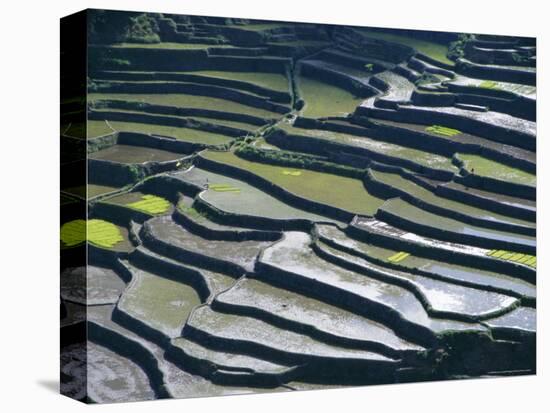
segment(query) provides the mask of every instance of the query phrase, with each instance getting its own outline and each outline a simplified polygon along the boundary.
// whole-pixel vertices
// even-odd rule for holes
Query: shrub
[[[458,40],[450,43],[448,52],[447,53],[447,57],[452,60],[456,60],[464,56],[464,51],[466,46],[469,41],[473,39],[473,35],[469,34],[461,33],[463,34],[459,34]]]

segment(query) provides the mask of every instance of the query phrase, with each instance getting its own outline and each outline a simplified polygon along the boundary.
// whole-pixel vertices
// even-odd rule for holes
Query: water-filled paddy
[[[115,271],[109,268],[90,265],[86,268],[82,267],[70,268],[62,272],[61,277],[61,295],[65,301],[69,301],[75,303],[93,305],[112,304],[116,302],[125,287],[125,283]]]
[[[203,154],[208,159],[238,167],[256,174],[278,185],[299,196],[343,209],[354,213],[370,215],[374,214],[384,201],[368,193],[360,180],[331,174],[318,172],[302,169],[300,177],[282,174],[288,168],[253,162],[238,157],[232,152],[219,152],[209,151]]]
[[[470,172],[472,172],[476,175],[484,176],[504,181],[526,185],[535,186],[536,182],[536,175],[496,162],[478,155],[466,154],[458,154],[458,158],[464,162],[464,168]]]
[[[533,137],[535,123],[508,113],[525,113],[517,105],[535,99],[535,87],[450,74],[435,67],[455,66],[446,55],[449,45],[432,42],[418,32],[376,31],[367,28],[192,18],[179,20],[165,15],[159,43],[93,44],[99,57],[90,74],[89,90],[110,91],[88,95],[90,123],[69,123],[85,112],[86,100],[65,102],[61,131],[82,138],[123,132],[119,145],[104,149],[115,137],[95,140],[87,149],[103,148],[89,157],[125,163],[116,167],[132,173],[141,168],[151,181],[134,182],[143,192],[114,193],[122,188],[94,185],[64,188],[61,202],[77,202],[85,197],[103,200],[89,203],[91,232],[84,221],[62,228],[63,254],[70,255],[88,241],[91,262],[87,273],[71,267],[63,272],[64,327],[88,320],[92,350],[89,393],[94,401],[157,398],[165,391],[175,398],[265,391],[266,378],[273,390],[323,388],[355,381],[365,383],[504,374],[534,370],[529,353],[535,325],[536,307],[535,252],[515,253],[535,248],[535,238],[519,234],[534,234],[536,202],[450,182],[459,169],[452,161],[452,155],[473,152],[504,162],[503,166],[483,159],[468,159],[467,169],[478,175],[534,186],[535,178],[504,165],[518,165],[529,171],[537,156],[524,141],[504,145],[486,130],[501,127],[503,135]],[[445,92],[445,83],[455,83],[456,101],[509,105],[498,112],[473,105],[417,106],[411,99],[415,90]],[[536,68],[475,64],[474,70],[488,78],[512,78],[512,69],[529,79]],[[445,115],[491,125],[471,134],[458,123],[444,124]],[[503,46],[497,51],[481,50],[482,56],[463,56],[471,62],[512,53]],[[61,157],[70,162],[77,151],[76,139],[62,138],[70,146]],[[269,138],[274,125],[296,137],[287,139]],[[530,56],[529,67],[535,59],[534,47],[517,47],[519,55]],[[386,82],[390,88],[366,99],[380,86],[373,75]],[[196,56],[197,62],[172,62],[170,57]],[[158,143],[159,150],[137,147],[145,141]],[[476,98],[474,90],[504,100]],[[138,164],[150,161],[166,162],[162,168]],[[415,124],[376,118],[406,119],[408,114]],[[451,37],[447,34],[432,37],[443,42]],[[312,129],[291,126],[298,117],[302,125]],[[324,129],[348,130],[357,134],[332,132]],[[148,61],[143,53],[166,61]],[[218,97],[197,96],[191,93],[212,93]],[[319,144],[300,145],[314,137]],[[154,66],[163,68],[162,72],[146,71]],[[398,43],[390,47],[376,39]],[[90,162],[102,169],[107,162]],[[125,222],[130,215],[140,222]],[[184,70],[183,66],[210,70]],[[517,337],[513,343],[500,337]],[[81,358],[73,367],[81,370]],[[459,73],[469,69],[458,64]]]
[[[468,224],[452,219],[444,217],[424,211],[400,199],[391,199],[384,204],[383,209],[388,212],[412,222],[461,234],[471,235],[490,240],[494,240],[508,242],[513,242],[528,247],[536,248],[536,242],[535,238],[527,236],[494,230],[487,229]]]
[[[334,249],[325,245],[321,245],[327,252],[345,261],[353,263],[364,269],[389,278],[388,284],[396,283],[400,280],[407,282],[410,286],[408,291],[418,291],[423,295],[433,311],[448,313],[454,319],[464,316],[480,318],[506,310],[518,303],[515,298],[502,294],[491,292],[481,289],[467,287],[403,271],[391,271],[363,259]]]
[[[234,263],[240,266],[244,269],[251,270],[255,259],[261,248],[267,246],[270,242],[250,241],[235,242],[227,241],[215,241],[205,239],[188,231],[173,221],[170,216],[164,216],[149,220],[146,225],[152,236],[176,247],[199,254]]]
[[[290,134],[307,136],[325,140],[330,142],[346,144],[350,146],[349,151],[352,152],[354,147],[367,149],[381,154],[395,157],[400,159],[414,162],[427,167],[457,172],[459,170],[452,163],[450,158],[424,151],[395,144],[364,136],[358,136],[325,130],[298,128],[285,123],[281,123],[277,126]]]
[[[145,372],[138,364],[102,346],[96,344],[92,342],[87,342],[88,390],[90,398],[98,403],[110,403],[119,402],[122,400],[130,400],[135,401],[156,399],[155,394],[150,385],[149,380]]]
[[[234,315],[213,311],[209,306],[203,306],[194,311],[188,323],[214,336],[229,340],[238,338],[242,340],[291,354],[295,358],[302,358],[304,362],[311,356],[331,358],[350,358],[363,361],[385,361],[389,362],[392,360],[372,352],[355,350],[332,346],[313,339],[308,336],[279,328],[254,318]]]
[[[414,324],[425,326],[436,332],[448,330],[479,329],[478,326],[450,320],[436,319],[430,317],[418,299],[410,292],[402,287],[382,282],[376,279],[340,267],[323,260],[316,256],[308,246],[311,241],[310,236],[304,233],[294,232],[287,232],[284,240],[266,249],[261,259],[264,262],[303,277],[308,280],[313,280],[337,289],[344,293],[359,297],[367,302],[373,301],[382,305],[390,307],[399,312],[405,319]]]
[[[191,310],[200,304],[200,299],[194,288],[189,285],[162,277],[140,269],[132,268],[133,280],[124,293],[118,305],[121,310],[169,336],[174,337],[180,334],[186,319]]]
[[[294,208],[262,191],[242,181],[220,175],[200,168],[195,167],[187,171],[177,173],[177,176],[203,187],[208,183],[224,183],[239,189],[239,193],[233,192],[224,192],[208,190],[199,195],[210,204],[224,211],[237,214],[258,216],[275,219],[307,219],[313,221],[330,221],[330,219],[298,209]]]
[[[251,307],[260,309],[281,318],[314,328],[327,334],[338,338],[343,337],[364,342],[376,342],[396,350],[418,350],[422,348],[412,344],[400,338],[390,329],[382,324],[377,323],[353,313],[304,296],[291,291],[278,288],[257,280],[245,278],[240,280],[230,289],[216,297],[217,301],[234,305]]]
[[[374,170],[369,170],[375,180],[391,186],[407,193],[425,202],[444,208],[461,213],[465,215],[491,221],[509,223],[521,226],[535,227],[534,223],[511,217],[505,216],[486,210],[438,196],[432,192],[403,177],[396,173],[392,173],[382,172]]]
[[[418,269],[442,277],[459,282],[469,282],[482,288],[487,285],[517,294],[524,295],[532,298],[536,297],[536,287],[532,284],[516,278],[494,272],[475,269],[468,267],[466,261],[463,266],[439,260],[429,259],[417,256],[410,252],[407,257],[398,262],[399,266],[407,270],[413,270]],[[332,225],[327,225],[317,224],[316,229],[320,236],[335,243],[341,248],[353,251],[358,254],[367,258],[372,258],[383,262],[387,262],[388,258],[395,255],[396,251],[360,241],[347,237],[344,232]]]

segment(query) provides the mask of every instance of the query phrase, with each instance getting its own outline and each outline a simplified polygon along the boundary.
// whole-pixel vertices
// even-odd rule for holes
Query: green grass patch
[[[86,235],[86,221],[81,219],[68,222],[62,225],[61,229],[60,234],[61,241],[64,246],[71,247],[79,244],[85,241]]]
[[[489,177],[489,178],[521,184],[535,186],[536,180],[536,176],[532,174],[477,155],[469,154],[462,154],[457,154],[458,158],[464,162],[464,168],[470,172],[473,170],[476,175]]]
[[[287,92],[289,91],[289,81],[285,74],[260,72],[241,72],[219,71],[213,71],[208,70],[204,71],[190,72],[187,73],[213,77],[247,82],[273,90]]]
[[[491,256],[495,258],[499,258],[507,252],[503,250],[492,250],[485,254]]]
[[[281,116],[280,114],[251,106],[219,98],[204,96],[192,95],[180,93],[135,94],[113,93],[92,93],[88,95],[89,101],[101,100],[105,99],[112,100],[120,100],[130,102],[138,102],[158,105],[188,108],[217,110],[225,112],[240,113],[247,114],[265,119],[275,119]],[[113,122],[109,122],[111,126],[116,129]]]
[[[101,185],[92,184],[88,184],[87,189],[87,194],[89,198],[92,198],[101,195],[116,191],[120,189],[121,188],[116,187]]]
[[[120,242],[125,241],[118,227],[110,222],[98,219],[92,219],[88,221],[87,229],[89,242],[98,246],[107,248],[111,248]]]
[[[397,263],[402,261],[408,257],[410,256],[410,254],[405,252],[401,251],[387,258],[389,259],[386,259],[390,262]]]
[[[450,137],[452,137],[462,133],[460,130],[454,129],[439,125],[434,125],[427,127],[424,129],[428,132],[434,133],[445,136]]]
[[[301,179],[282,173],[289,168],[245,160],[238,157],[232,152],[206,151],[203,155],[209,159],[246,170],[263,178],[301,197],[343,209],[353,213],[368,215],[373,215],[384,201],[368,193],[361,180],[328,173],[318,172],[305,169],[298,169],[302,174]]]
[[[298,82],[298,86],[301,96],[305,102],[305,106],[302,112],[304,117],[315,118],[320,118],[332,116],[343,116],[355,111],[356,107],[364,100],[356,97],[351,93],[346,90],[312,79],[300,75]]]
[[[87,226],[85,220],[77,219],[66,223],[62,225],[60,234],[62,245],[69,247],[81,244],[86,240],[86,225],[87,227],[87,234],[89,242],[98,246],[107,248],[111,248],[115,245],[124,240],[123,236],[117,226],[109,222],[97,219],[92,219],[87,222]]]
[[[297,177],[302,175],[302,173],[301,171],[291,170],[284,170],[282,171],[283,175],[286,175],[293,176]]]
[[[491,250],[485,254],[494,258],[504,259],[503,260],[524,264],[534,268],[536,268],[536,257],[528,254],[518,253],[502,250]]]
[[[150,214],[155,215],[162,214],[169,210],[170,206],[170,202],[163,198],[153,195],[146,194],[148,195],[143,195],[141,200],[127,204],[127,206]]]
[[[417,51],[442,63],[450,65],[454,65],[454,62],[447,57],[448,47],[445,45],[415,38],[408,35],[403,35],[395,33],[380,32],[367,29],[359,29],[359,31],[371,38],[402,44],[411,47]]]
[[[105,120],[87,120],[87,137],[88,139],[106,135],[113,134],[115,131],[109,126]]]
[[[485,80],[481,82],[478,87],[488,89],[498,89],[498,83],[494,81],[489,80]]]
[[[122,122],[114,121],[110,123],[113,128],[121,132],[134,132],[148,134],[152,134],[172,137],[177,139],[195,143],[201,143],[209,145],[218,145],[227,143],[231,141],[230,137],[223,135],[190,128],[176,127],[151,124],[131,122]]]
[[[240,193],[240,188],[236,187],[226,184],[210,184],[209,183],[208,188],[217,192],[231,192]]]

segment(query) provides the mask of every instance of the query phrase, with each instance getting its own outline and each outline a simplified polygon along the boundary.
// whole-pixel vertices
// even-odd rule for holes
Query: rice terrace
[[[62,19],[61,186],[61,392],[81,401],[96,403],[314,389],[348,386],[535,374],[536,362],[536,43],[534,38],[147,13],[88,10]]]

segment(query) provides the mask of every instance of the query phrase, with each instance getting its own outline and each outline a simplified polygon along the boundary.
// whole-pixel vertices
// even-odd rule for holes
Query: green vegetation
[[[87,193],[89,198],[91,198],[118,190],[120,188],[109,186],[93,184],[88,184],[87,189]]]
[[[87,231],[87,236],[89,242],[98,246],[107,248],[111,248],[120,242],[125,241],[118,227],[110,222],[98,219],[88,220]]]
[[[458,159],[464,162],[464,168],[470,172],[472,172],[477,175],[484,176],[495,179],[521,184],[534,186],[536,182],[536,177],[535,175],[488,159],[478,155],[466,154],[457,154]]]
[[[212,77],[242,81],[250,83],[270,89],[279,91],[288,92],[289,90],[289,81],[285,74],[280,73],[254,72],[243,72],[221,71],[204,70],[206,71],[188,72],[186,73],[208,76]]]
[[[296,171],[284,170],[281,172],[285,175],[296,176],[296,177],[301,176],[302,172],[300,171]]]
[[[66,223],[62,225],[60,235],[62,244],[67,247],[78,245],[86,240],[86,231],[89,242],[100,247],[111,248],[115,245],[124,240],[118,227],[111,223],[103,220],[95,219],[88,220],[86,229],[86,220],[78,219]]]
[[[458,40],[450,43],[448,52],[447,57],[453,60],[456,60],[464,56],[464,51],[467,44],[473,37],[471,34],[467,34],[461,33],[458,38]]]
[[[217,192],[231,192],[240,193],[240,188],[232,186],[233,185],[223,184],[209,184],[207,188]]]
[[[318,40],[309,40],[297,39],[299,40],[280,41],[278,42],[268,43],[268,45],[284,46],[305,47],[317,47],[315,48],[327,47],[331,45],[330,41]]]
[[[280,151],[264,150],[251,145],[241,145],[235,150],[235,154],[240,157],[255,162],[259,162],[282,166],[288,166],[312,170],[340,175],[358,179],[362,179],[364,172],[362,169],[325,161],[324,159],[316,156],[281,150]],[[300,171],[296,171],[282,170],[281,173],[290,176],[301,176]]]
[[[232,152],[222,152],[208,151],[203,155],[208,159],[234,166],[246,170],[272,182],[301,197],[334,206],[358,214],[373,215],[384,201],[368,193],[361,180],[325,173],[302,169],[300,178],[282,173],[288,168],[248,161],[238,157]]]
[[[225,112],[238,113],[242,113],[266,119],[274,119],[280,116],[279,114],[262,109],[253,107],[219,98],[191,95],[181,93],[135,94],[111,93],[90,93],[88,96],[90,102],[103,99],[116,100],[121,100],[131,102],[141,102],[150,104],[188,108],[216,110]]]
[[[434,125],[427,127],[425,130],[428,132],[439,134],[448,137],[452,137],[458,135],[462,133],[460,130],[455,129],[439,125]]]
[[[122,11],[104,10],[89,10],[88,31],[89,39],[91,43],[110,44],[116,42],[158,43],[161,40],[158,34],[159,29],[153,14]]]
[[[279,22],[275,22],[273,23],[252,23],[244,25],[233,25],[230,27],[246,30],[255,31],[259,31],[275,29],[285,27],[290,25],[287,23]]]
[[[176,127],[132,122],[123,122],[113,121],[109,123],[116,131],[123,132],[132,132],[157,135],[166,136],[194,143],[201,143],[207,145],[218,145],[227,143],[231,141],[230,137],[223,135],[191,128]]]
[[[434,168],[452,171],[458,170],[453,164],[451,158],[449,158],[426,151],[403,146],[383,141],[379,139],[365,136],[359,136],[327,130],[317,129],[298,128],[286,123],[279,123],[277,127],[292,135],[313,137],[327,141],[349,145],[351,153],[355,147],[368,149],[384,155],[388,155],[407,160],[411,160],[421,165]]]
[[[221,45],[217,45],[198,43],[177,43],[171,42],[149,43],[133,43],[126,42],[122,43],[117,43],[112,45],[112,47],[123,48],[135,48],[158,49],[185,50],[195,50],[206,49],[210,47],[233,47],[231,46]]]
[[[536,256],[521,253],[517,253],[503,250],[491,250],[485,254],[491,257],[513,262],[524,264],[533,268],[536,268]]]
[[[322,118],[332,116],[344,116],[355,111],[356,107],[361,103],[363,99],[354,96],[348,91],[301,75],[298,80],[298,86],[301,96],[305,101],[305,107],[302,111],[303,117],[316,118]]]
[[[402,251],[388,257],[387,261],[395,263],[399,263],[411,255],[410,254]]]
[[[498,89],[498,82],[493,81],[489,80],[485,80],[481,82],[478,87],[482,88],[491,89]]]
[[[86,195],[89,198],[94,198],[94,197],[118,190],[120,188],[109,186],[100,185],[92,184],[84,185],[64,189],[64,192],[73,195],[82,199],[86,199]]]
[[[80,219],[68,222],[62,225],[60,233],[60,236],[62,244],[67,247],[71,247],[79,244],[85,241],[86,235],[86,221]]]
[[[111,134],[115,132],[109,125],[105,120],[87,120],[87,137],[88,139],[97,137]]]
[[[127,204],[127,206],[136,209],[153,215],[162,214],[169,210],[170,206],[170,202],[163,198],[153,195],[145,194],[147,195],[143,195],[141,200]]]
[[[384,32],[374,31],[367,29],[360,29],[359,31],[369,37],[390,42],[399,43],[408,46],[429,57],[440,62],[450,65],[454,65],[454,62],[447,57],[448,47],[441,44],[415,38],[410,35],[402,35]]]
[[[89,154],[89,159],[95,159],[106,160],[126,164],[142,164],[148,162],[159,162],[172,161],[186,156],[180,153],[167,151],[162,149],[150,148],[134,145],[116,144]],[[126,170],[137,179],[143,179],[145,176],[145,169],[139,165],[127,165]]]

